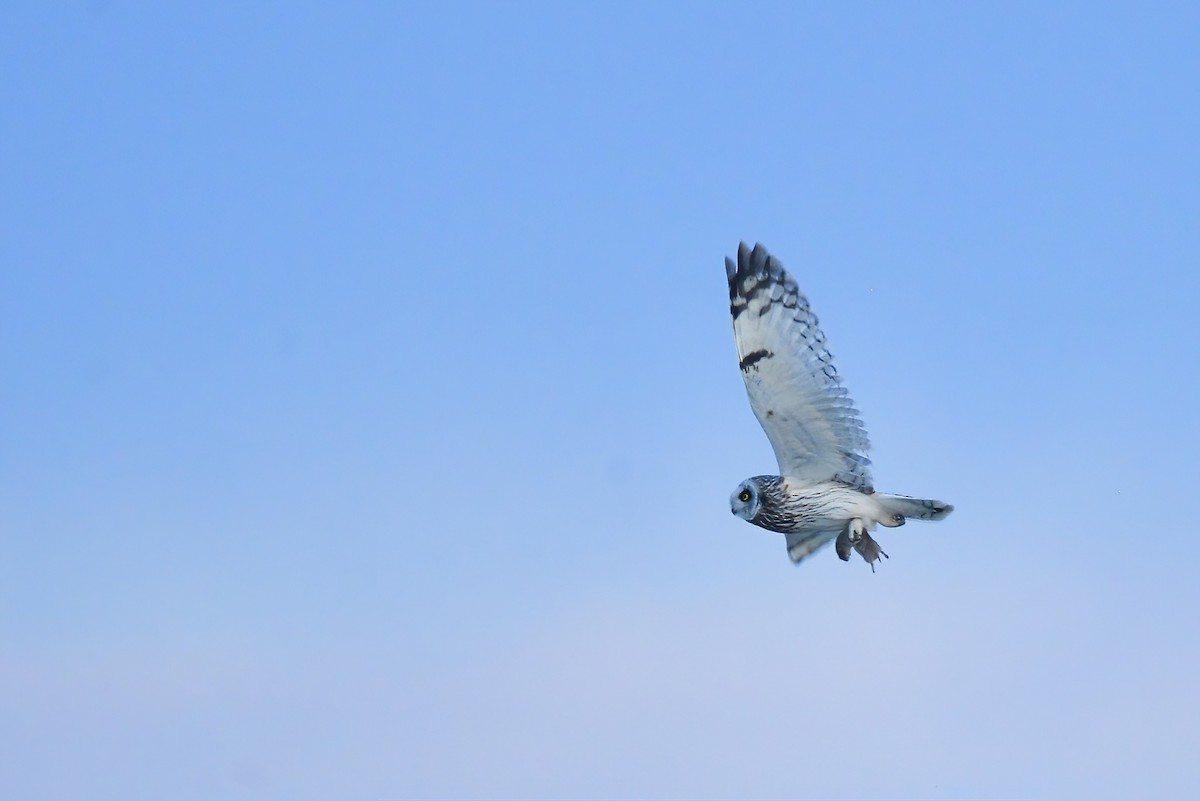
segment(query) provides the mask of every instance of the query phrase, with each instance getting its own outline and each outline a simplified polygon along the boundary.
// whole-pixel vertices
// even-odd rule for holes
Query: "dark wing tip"
[[[771,257],[768,250],[761,243],[757,243],[751,248],[745,241],[741,241],[738,248],[737,273],[742,276],[757,274],[764,272]]]
[[[769,252],[761,243],[757,243],[751,248],[745,241],[739,243],[736,263],[726,256],[725,263],[730,292],[731,310],[736,319],[739,312],[745,308],[745,301],[758,290],[768,290],[771,284],[782,283],[787,294],[798,294],[798,290],[780,261]],[[795,305],[794,300],[790,305]]]
[[[763,273],[769,255],[766,249],[761,244],[757,242],[752,249],[745,241],[741,241],[738,246],[736,263],[728,257],[724,258],[731,300],[736,297],[747,278]]]
[[[755,243],[752,249],[745,241],[739,242],[736,264],[729,257],[725,258],[727,276],[731,282],[736,278],[742,278],[754,275],[770,275],[777,278],[784,271],[781,262],[769,253],[768,249],[760,243]]]

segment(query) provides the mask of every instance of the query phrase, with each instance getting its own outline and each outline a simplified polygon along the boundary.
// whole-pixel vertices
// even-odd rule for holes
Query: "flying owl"
[[[940,520],[954,509],[941,501],[878,493],[872,487],[867,437],[861,419],[838,376],[817,319],[807,301],[781,263],[759,243],[752,250],[744,242],[739,245],[737,263],[726,257],[731,312],[739,365],[754,412],[775,451],[780,476],[755,476],[742,482],[730,497],[731,513],[763,528],[785,534],[789,558],[796,563],[834,539],[837,555],[847,562],[853,549],[875,570],[875,562],[887,556],[870,534],[877,523],[889,528],[903,525],[907,519]]]

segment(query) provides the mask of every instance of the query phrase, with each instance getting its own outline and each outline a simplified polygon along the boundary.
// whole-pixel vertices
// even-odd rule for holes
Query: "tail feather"
[[[922,499],[905,496],[878,493],[873,496],[880,504],[887,513],[905,518],[924,520],[940,520],[947,516],[955,508],[950,504],[936,500]]]

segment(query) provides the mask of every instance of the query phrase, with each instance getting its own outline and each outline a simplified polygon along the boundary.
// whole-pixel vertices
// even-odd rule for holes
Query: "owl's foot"
[[[845,561],[849,560],[851,550],[856,551],[871,567],[873,573],[875,571],[874,562],[881,561],[880,557],[889,558],[879,545],[868,533],[865,521],[860,518],[854,518],[838,537],[835,543],[835,548],[839,558]]]

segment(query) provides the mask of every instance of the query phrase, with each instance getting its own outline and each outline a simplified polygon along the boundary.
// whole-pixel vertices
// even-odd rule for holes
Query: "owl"
[[[729,500],[732,514],[765,529],[785,534],[788,555],[795,564],[831,541],[843,562],[855,551],[874,569],[885,553],[871,535],[877,524],[887,527],[903,526],[907,519],[940,520],[954,509],[946,502],[875,492],[868,457],[869,442],[857,409],[843,387],[815,315],[790,274],[760,243],[751,248],[742,242],[735,261],[725,258],[731,313],[739,365],[752,407],[774,450],[780,475],[751,477],[739,484]]]

